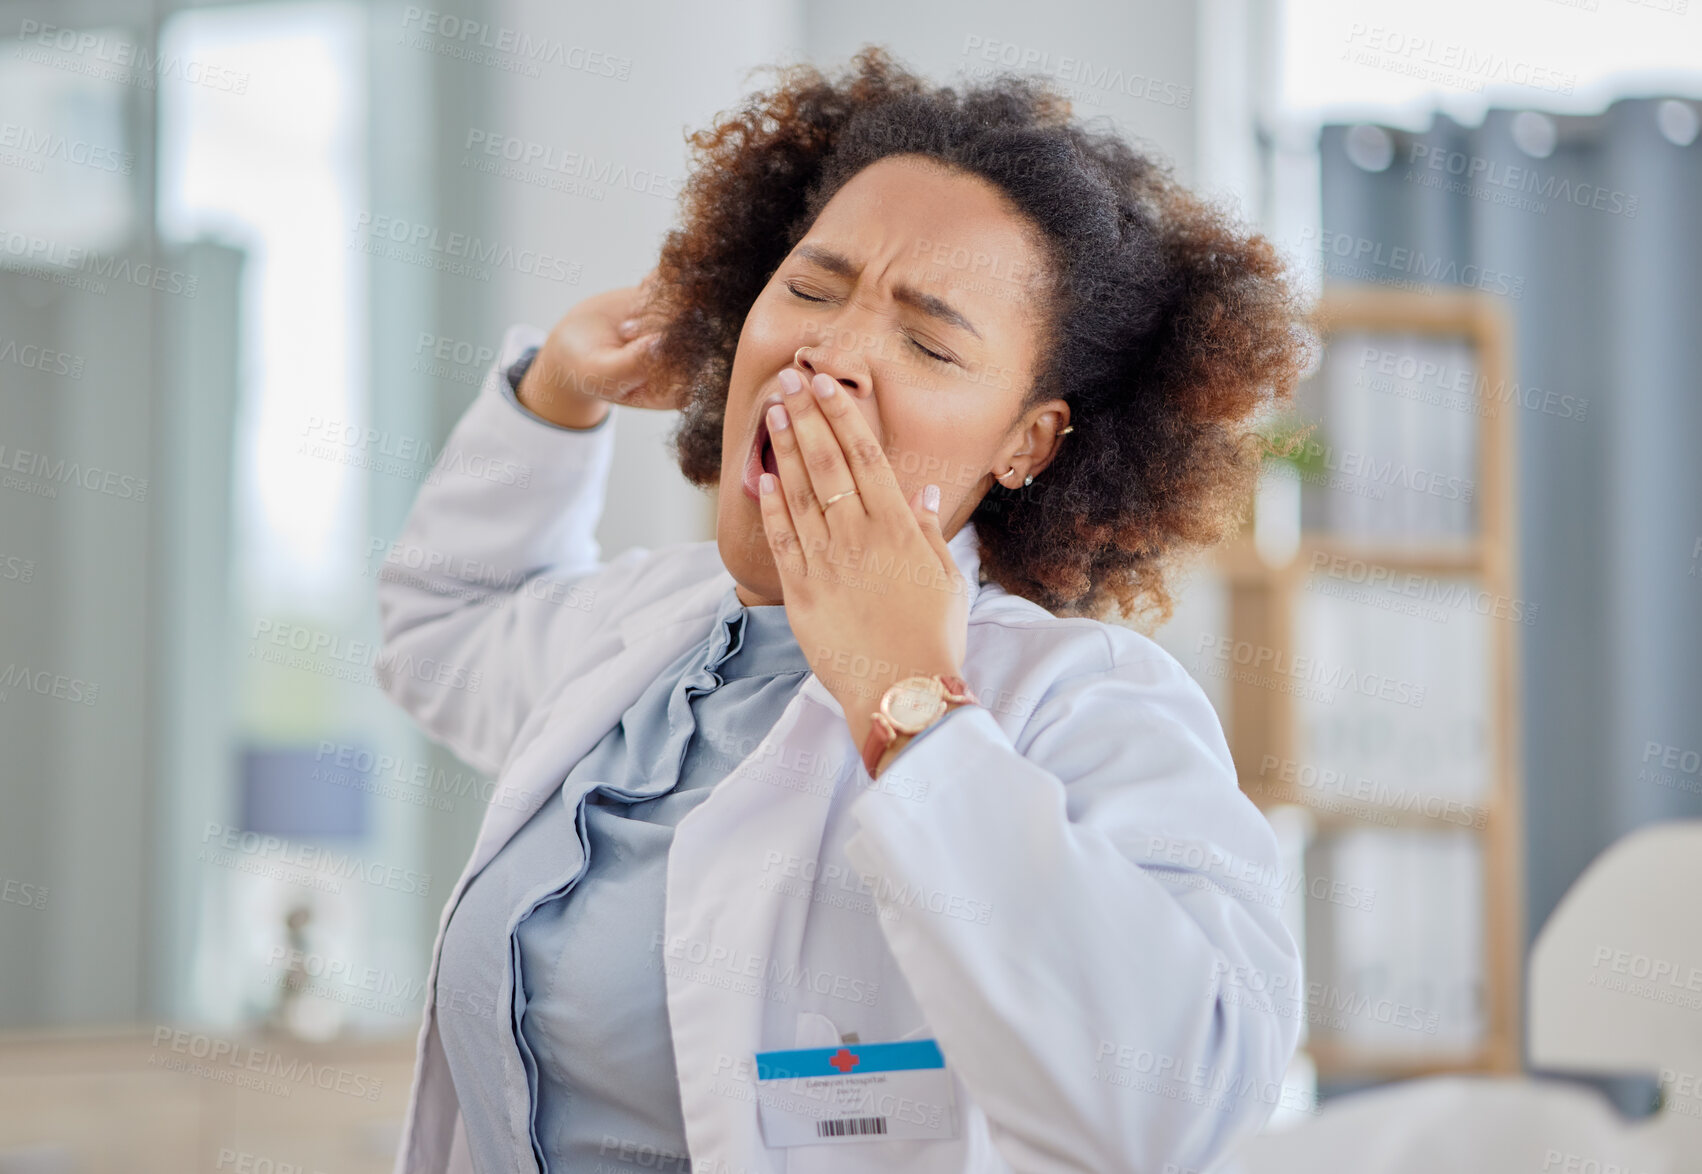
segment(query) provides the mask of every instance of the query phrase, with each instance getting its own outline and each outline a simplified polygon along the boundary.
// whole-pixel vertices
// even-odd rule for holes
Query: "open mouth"
[[[759,499],[759,478],[764,471],[778,476],[777,458],[770,440],[766,408],[759,418],[753,441],[745,463],[743,485],[746,492],[753,500]]]

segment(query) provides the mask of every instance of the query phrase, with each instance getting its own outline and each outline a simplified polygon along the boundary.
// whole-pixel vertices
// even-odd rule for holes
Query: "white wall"
[[[988,73],[1018,70],[1045,76],[1071,97],[1078,118],[1103,118],[1130,140],[1142,140],[1175,163],[1177,178],[1192,183],[1195,174],[1196,6],[1191,0],[1063,0],[1051,3],[960,0],[923,4],[910,0],[869,0],[855,5],[809,0],[804,4],[806,44],[812,59],[822,63],[842,61],[867,42],[883,43],[906,64],[943,84],[972,83]]]

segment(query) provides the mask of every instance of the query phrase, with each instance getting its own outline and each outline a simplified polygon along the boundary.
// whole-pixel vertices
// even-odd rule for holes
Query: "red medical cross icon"
[[[830,1064],[840,1070],[843,1075],[860,1062],[860,1057],[850,1052],[842,1046],[837,1053],[828,1060]]]

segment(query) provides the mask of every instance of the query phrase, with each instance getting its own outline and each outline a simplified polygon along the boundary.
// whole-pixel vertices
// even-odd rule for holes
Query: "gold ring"
[[[860,492],[854,488],[834,495],[823,502],[822,506],[824,513],[828,506],[841,499],[850,496],[856,495]]]

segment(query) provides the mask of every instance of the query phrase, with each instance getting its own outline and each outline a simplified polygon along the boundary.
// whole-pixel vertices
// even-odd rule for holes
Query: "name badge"
[[[948,1139],[958,1135],[952,1084],[941,1051],[933,1038],[874,1044],[851,1044],[756,1053],[758,1112],[765,1143],[771,1148],[884,1140]]]

